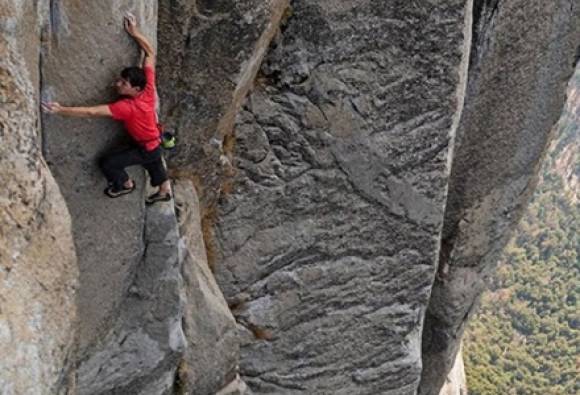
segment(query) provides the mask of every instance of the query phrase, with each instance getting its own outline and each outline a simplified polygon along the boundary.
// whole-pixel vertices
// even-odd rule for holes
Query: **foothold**
[[[221,149],[222,147],[222,141],[215,137],[213,138],[211,138],[209,142],[210,146],[215,147],[213,148]]]
[[[221,155],[220,158],[220,164],[223,166],[231,166],[231,162],[230,161],[225,155]]]

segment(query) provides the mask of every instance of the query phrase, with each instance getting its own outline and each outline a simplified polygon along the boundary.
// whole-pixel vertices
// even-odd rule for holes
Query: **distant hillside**
[[[506,251],[490,284],[491,291],[484,295],[479,313],[467,330],[464,342],[464,354],[469,392],[474,395],[505,394],[556,395],[580,393],[580,385],[577,379],[580,360],[578,356],[580,317],[577,303],[580,297],[579,276],[579,237],[580,213],[578,201],[578,178],[580,174],[580,162],[578,156],[580,113],[580,71],[578,69],[571,85],[568,106],[557,128],[558,134],[545,162],[540,183],[530,206]]]

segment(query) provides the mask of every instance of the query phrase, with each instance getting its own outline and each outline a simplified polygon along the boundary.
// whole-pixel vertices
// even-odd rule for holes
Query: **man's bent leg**
[[[100,160],[100,167],[107,180],[115,190],[125,189],[131,187],[129,177],[124,169],[129,166],[142,163],[142,158],[139,148],[130,148],[107,155]]]
[[[167,176],[165,167],[161,158],[151,163],[143,164],[148,173],[150,177],[151,181],[151,185],[154,187],[159,187],[159,192],[164,195],[171,192],[170,187],[170,182]]]
[[[151,179],[151,186],[158,187],[158,191],[146,199],[146,204],[152,204],[159,201],[169,201],[171,198],[171,187],[170,180],[168,179],[166,171],[160,152],[154,154],[155,159],[143,165],[147,171]]]

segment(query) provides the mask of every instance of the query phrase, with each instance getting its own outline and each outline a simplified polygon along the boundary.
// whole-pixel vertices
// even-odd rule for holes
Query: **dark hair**
[[[145,87],[147,82],[144,70],[138,67],[127,67],[121,71],[121,77],[126,80],[130,83],[132,87],[139,87],[142,91]]]

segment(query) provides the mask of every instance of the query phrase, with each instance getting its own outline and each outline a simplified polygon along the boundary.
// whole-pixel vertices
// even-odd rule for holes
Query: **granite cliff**
[[[90,2],[75,0],[0,0],[0,179],[5,187],[0,194],[0,352],[0,386],[6,394],[220,394],[246,393],[289,394],[438,394],[455,361],[463,329],[483,288],[482,279],[505,244],[535,185],[538,168],[564,101],[565,86],[573,70],[580,41],[580,6],[575,0],[438,0],[420,1],[326,0],[105,0]],[[142,30],[157,43],[158,85],[163,123],[177,132],[178,148],[166,156],[174,183],[175,200],[145,208],[146,178],[140,168],[130,170],[139,187],[131,195],[112,201],[102,195],[104,183],[96,164],[99,156],[124,138],[119,125],[109,120],[70,119],[39,114],[39,100],[57,100],[66,105],[92,105],[115,100],[108,86],[123,67],[137,62],[138,50],[122,29],[122,16],[129,11],[138,17]]]

